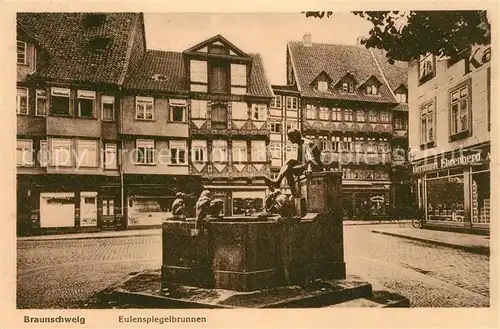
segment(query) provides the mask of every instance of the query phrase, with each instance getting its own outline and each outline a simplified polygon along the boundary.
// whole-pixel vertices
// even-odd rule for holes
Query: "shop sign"
[[[490,161],[490,151],[487,152],[478,152],[473,154],[463,155],[463,154],[457,157],[451,158],[443,158],[435,162],[418,165],[413,166],[413,173],[417,173],[430,171],[452,167],[464,165],[468,165],[484,161]],[[483,153],[485,155],[483,158]]]
[[[370,201],[375,204],[380,205],[384,203],[385,199],[383,196],[379,195],[375,196],[374,196],[370,198]]]
[[[469,54],[465,59],[465,75],[473,71],[471,70],[477,69],[487,63],[491,60],[491,46],[485,47],[479,46],[472,50]]]

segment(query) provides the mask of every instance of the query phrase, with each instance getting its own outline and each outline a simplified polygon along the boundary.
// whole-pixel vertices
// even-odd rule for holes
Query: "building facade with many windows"
[[[489,230],[490,218],[490,140],[491,118],[491,69],[490,64],[491,46],[472,46],[455,60],[427,55],[410,63],[409,69],[410,109],[410,142],[412,165],[412,174],[418,190],[418,203],[425,213],[425,225],[481,231],[485,232]]]
[[[408,190],[407,172],[404,159],[407,151],[407,134],[405,130],[408,122],[406,71],[406,63],[388,64],[384,54],[357,46],[312,43],[311,36],[306,34],[303,41],[287,43],[287,88],[295,90],[300,96],[298,106],[301,130],[304,136],[317,142],[322,151],[322,160],[326,170],[343,170],[343,201],[344,217],[356,219],[383,218],[393,215],[394,206],[405,204],[404,199],[400,200],[400,190]],[[279,88],[275,88],[275,94],[279,93]],[[394,150],[399,156],[394,158]]]
[[[120,193],[120,165],[118,159],[119,143],[118,123],[121,92],[120,88],[128,66],[135,65],[145,49],[142,14],[25,13],[19,13],[17,19],[17,199],[18,225],[19,232],[36,231],[50,232],[61,229],[68,231],[98,230],[109,226],[116,227],[116,218],[121,212]]]

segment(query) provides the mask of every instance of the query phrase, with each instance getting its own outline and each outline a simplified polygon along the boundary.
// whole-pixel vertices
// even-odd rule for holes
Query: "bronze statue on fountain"
[[[271,191],[279,187],[283,178],[286,178],[290,186],[292,197],[296,198],[299,196],[294,183],[297,178],[304,174],[309,177],[312,172],[322,168],[323,164],[321,161],[321,151],[318,146],[313,141],[303,137],[301,133],[298,129],[293,128],[288,130],[287,135],[290,142],[299,146],[298,151],[298,159],[290,159],[284,164],[279,173],[277,178],[273,180],[267,177],[265,179],[267,184]]]

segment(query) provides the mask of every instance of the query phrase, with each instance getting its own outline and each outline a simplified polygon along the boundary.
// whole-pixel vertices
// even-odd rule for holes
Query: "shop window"
[[[102,120],[105,121],[114,121],[115,119],[115,97],[113,96],[107,96],[103,95],[102,97],[101,95],[101,104]]]
[[[431,221],[434,220],[438,220],[459,223],[463,223],[465,219],[464,200],[464,181],[463,176],[450,176],[446,177],[441,177],[426,180],[427,202],[427,219]]]
[[[35,113],[38,116],[45,116],[47,113],[48,107],[47,98],[47,94],[46,90],[42,89],[37,89],[36,92]]]
[[[169,164],[174,165],[184,165],[187,163],[186,154],[186,141],[170,141],[169,144],[170,155],[170,159]]]
[[[17,87],[16,104],[16,113],[19,114],[27,115],[29,111],[28,110],[28,88]]]
[[[248,161],[248,155],[247,142],[245,141],[239,141],[233,140],[232,145],[232,151],[233,163],[244,163]]]
[[[306,107],[306,118],[311,120],[315,120],[317,117],[317,110],[315,106],[311,104],[307,104]]]
[[[77,92],[78,116],[80,117],[89,118],[93,118],[94,116],[94,104],[96,96],[96,94],[94,91],[90,91],[78,90]]]
[[[225,140],[215,140],[213,141],[212,154],[212,162],[215,163],[228,162],[228,158],[227,141]]]
[[[255,198],[247,197],[249,198],[237,197],[233,197],[233,215],[244,215],[251,216],[263,211],[263,205],[264,203],[263,198]]]
[[[77,166],[86,167],[98,167],[97,148],[97,140],[77,140]]]
[[[70,114],[69,106],[70,94],[70,89],[52,87],[51,92],[51,114],[58,115],[64,115],[66,116]]]
[[[324,120],[326,121],[330,120],[330,109],[327,107],[322,106],[321,108],[320,106],[320,120]]]
[[[154,120],[154,98],[150,97],[143,97],[137,96],[136,99],[136,119],[141,120]]]
[[[136,163],[145,165],[143,164],[151,165],[155,164],[155,145],[154,140],[137,140],[136,143]]]
[[[104,164],[104,168],[107,169],[117,169],[117,145],[114,143],[106,143],[105,145]]]
[[[434,115],[435,117],[435,104],[436,103],[432,102],[420,108],[420,143],[422,149],[434,146],[435,124]]]
[[[471,119],[472,112],[470,107],[471,103],[470,80],[469,80],[450,91],[450,140],[452,141],[470,136],[472,117]]]
[[[17,142],[17,166],[22,167],[29,167],[34,165],[33,158],[33,141],[28,139],[18,139]]]
[[[191,100],[191,118],[194,119],[206,119],[207,115],[207,104],[208,104],[206,100]]]
[[[472,224],[490,224],[490,172],[488,171],[482,172],[472,173],[471,196]]]
[[[223,104],[214,104],[214,105],[211,110],[211,120],[212,128],[215,129],[227,129],[227,119],[228,121],[227,112],[227,106]]]
[[[50,143],[51,147],[51,157],[52,165],[56,166],[72,166],[71,140],[67,139],[61,139],[53,138]]]
[[[271,101],[270,107],[272,108],[276,108],[281,109],[282,107],[281,101],[282,101],[281,95],[275,95]]]
[[[187,103],[186,100],[169,99],[169,105],[170,109],[169,114],[169,121],[171,122],[175,122],[179,123],[186,122],[186,107]]]

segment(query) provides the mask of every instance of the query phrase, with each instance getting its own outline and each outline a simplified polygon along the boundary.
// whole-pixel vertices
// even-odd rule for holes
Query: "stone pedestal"
[[[202,229],[196,232],[194,221],[167,221],[163,223],[163,252],[162,281],[165,286],[172,283],[207,288],[224,289],[236,291],[253,291],[289,285],[304,285],[317,279],[345,279],[345,266],[343,252],[343,230],[341,212],[341,172],[312,173],[309,178],[298,181],[302,198],[300,208],[308,212],[298,221],[284,222],[272,217],[265,221],[256,217],[232,217],[213,219]]]

